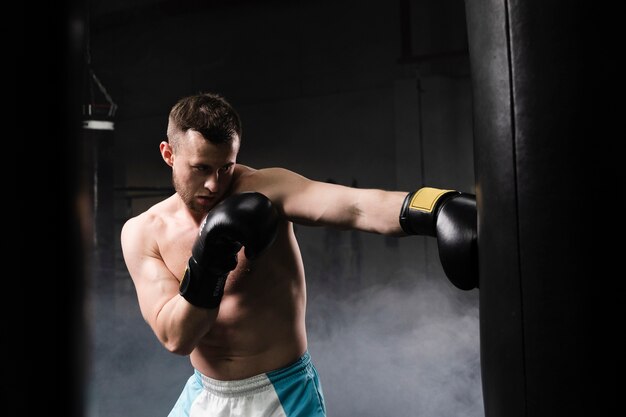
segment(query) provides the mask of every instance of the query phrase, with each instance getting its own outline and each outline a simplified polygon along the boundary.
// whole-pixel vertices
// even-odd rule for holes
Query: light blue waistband
[[[206,376],[195,369],[194,373],[198,381],[204,389],[216,395],[224,397],[236,397],[260,392],[272,388],[274,383],[293,376],[299,373],[309,372],[309,368],[311,360],[308,350],[297,360],[291,364],[279,369],[240,380],[219,380]]]

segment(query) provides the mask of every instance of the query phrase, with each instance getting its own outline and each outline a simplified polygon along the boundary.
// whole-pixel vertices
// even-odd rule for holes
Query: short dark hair
[[[184,132],[191,129],[197,131],[207,140],[215,144],[219,144],[228,143],[234,140],[235,136],[240,139],[242,132],[241,121],[239,115],[229,102],[219,95],[214,93],[201,93],[199,94],[185,97],[180,99],[172,108],[169,114],[169,121],[175,129]],[[168,137],[169,142],[176,141],[176,137]],[[177,143],[171,143],[175,148]]]

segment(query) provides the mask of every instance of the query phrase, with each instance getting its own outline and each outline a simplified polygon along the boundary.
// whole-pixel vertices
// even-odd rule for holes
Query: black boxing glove
[[[246,192],[228,197],[216,205],[205,217],[199,229],[199,234],[192,248],[192,254],[179,288],[180,295],[193,305],[204,308],[215,308],[220,304],[227,276],[237,265],[237,254],[243,245],[247,259],[254,259],[273,243],[276,236],[279,217],[278,212],[267,197],[257,192]]]
[[[399,219],[401,226],[405,233],[412,235],[425,235],[437,238],[440,261],[448,279],[457,287],[464,290],[478,288],[477,218],[476,201],[474,195],[451,190],[424,187],[407,195],[402,206]]]

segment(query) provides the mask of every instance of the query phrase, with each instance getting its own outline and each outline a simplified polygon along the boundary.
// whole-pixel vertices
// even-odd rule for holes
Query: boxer
[[[141,313],[162,345],[173,354],[188,355],[194,370],[168,416],[214,417],[243,416],[322,417],[326,415],[324,396],[318,373],[308,351],[305,321],[306,291],[304,267],[293,224],[325,226],[400,237],[415,234],[446,237],[447,262],[466,262],[465,256],[456,256],[457,251],[470,253],[475,241],[475,205],[471,196],[451,190],[425,189],[415,192],[362,189],[315,181],[283,168],[256,169],[237,163],[242,133],[240,116],[222,96],[210,92],[181,98],[172,108],[168,116],[167,140],[160,143],[161,158],[171,169],[175,193],[124,223],[121,234],[123,256],[136,290]],[[469,266],[454,269],[456,286],[475,287],[475,277]]]

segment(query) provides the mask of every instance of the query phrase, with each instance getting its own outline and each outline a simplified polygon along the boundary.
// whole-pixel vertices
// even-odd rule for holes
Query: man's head
[[[238,114],[228,102],[216,94],[206,93],[183,98],[176,103],[170,111],[167,130],[167,141],[161,142],[160,148],[162,156],[166,163],[172,167],[172,175],[174,187],[185,203],[193,212],[206,213],[221,199],[230,186],[241,138],[241,122]]]
[[[191,130],[199,132],[205,139],[216,145],[225,144],[241,139],[241,123],[239,115],[227,101],[218,95],[210,93],[205,93],[180,99],[172,108],[170,112],[167,133],[168,140],[175,149],[179,144],[179,134]]]

